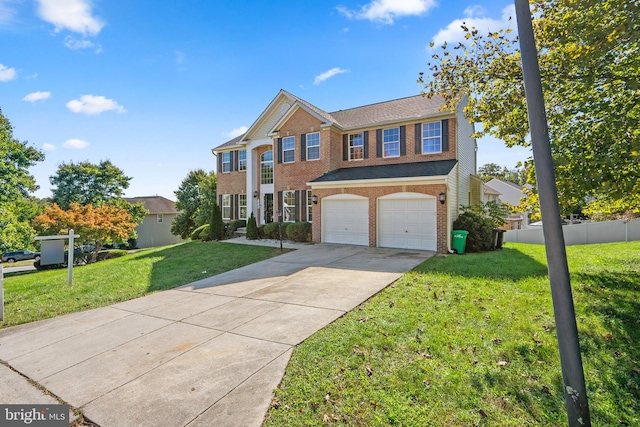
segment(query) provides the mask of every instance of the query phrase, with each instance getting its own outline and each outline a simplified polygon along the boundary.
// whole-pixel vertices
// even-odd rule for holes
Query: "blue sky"
[[[211,149],[235,136],[251,125],[280,89],[284,89],[325,110],[332,111],[419,94],[421,87],[415,81],[430,59],[429,42],[455,41],[461,37],[459,26],[464,21],[482,30],[507,28],[506,18],[513,10],[513,2],[496,0],[360,0],[288,1],[206,0],[0,0],[0,108],[14,126],[14,136],[44,151],[47,159],[31,169],[41,188],[35,195],[43,198],[51,195],[48,179],[62,162],[110,160],[132,178],[127,196],[161,195],[176,200],[173,193],[190,170],[216,168]],[[512,167],[529,156],[528,150],[521,148],[506,149],[500,140],[479,140],[478,166],[490,162]]]

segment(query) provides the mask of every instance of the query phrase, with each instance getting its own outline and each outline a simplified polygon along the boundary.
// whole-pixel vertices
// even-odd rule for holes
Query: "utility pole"
[[[590,427],[591,423],[576,322],[561,219],[558,201],[554,167],[550,144],[539,68],[528,0],[515,0],[526,100],[541,211],[549,276],[551,288],[562,373],[565,404],[568,415],[569,427]]]

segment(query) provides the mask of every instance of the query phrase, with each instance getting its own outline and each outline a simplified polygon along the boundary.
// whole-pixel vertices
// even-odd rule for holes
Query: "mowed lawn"
[[[0,328],[11,326],[121,302],[161,290],[170,289],[279,255],[281,250],[275,248],[227,243],[195,241],[176,245],[144,250],[118,258],[73,268],[73,286],[67,286],[67,269],[11,274],[6,275],[4,282],[5,304],[4,322],[0,322]]]
[[[265,422],[266,426],[559,426],[567,424],[550,289],[543,246],[508,243],[503,250],[488,253],[433,257],[367,302],[313,336],[296,348]],[[640,242],[576,246],[567,248],[593,426],[640,426]]]

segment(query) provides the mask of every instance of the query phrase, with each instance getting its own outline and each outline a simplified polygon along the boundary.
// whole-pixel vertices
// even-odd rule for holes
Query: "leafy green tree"
[[[486,183],[487,182],[494,178],[515,183],[519,185],[525,185],[527,177],[526,169],[522,168],[518,168],[510,169],[505,166],[501,167],[495,163],[488,163],[478,168],[477,176]]]
[[[182,182],[178,190],[174,192],[177,198],[176,207],[180,212],[176,217],[171,227],[171,232],[175,235],[180,235],[183,239],[187,239],[195,229],[204,224],[209,223],[213,205],[216,200],[216,176],[214,172],[208,173],[201,169],[190,172]]]
[[[25,219],[25,213],[19,203],[0,203],[0,254],[11,250],[34,249],[34,241],[35,231],[31,226],[28,219]]]
[[[127,177],[122,170],[113,165],[109,160],[104,160],[96,165],[86,161],[77,163],[62,163],[58,168],[56,174],[50,177],[50,182],[54,187],[52,191],[52,202],[58,204],[63,210],[68,209],[71,203],[77,203],[82,206],[90,204],[98,206],[107,201],[121,198],[128,187],[131,177]]]
[[[44,160],[44,154],[33,147],[28,146],[26,142],[21,142],[13,137],[13,128],[10,122],[2,113],[0,108],[0,204],[18,201],[29,196],[30,193],[35,191],[39,188],[36,184],[35,178],[27,172],[29,168],[39,162]]]
[[[554,158],[559,199],[564,212],[569,211],[587,196],[610,202],[627,200],[640,191],[640,42],[640,2],[625,0],[532,0],[535,32],[552,150]],[[468,119],[484,124],[476,137],[488,134],[504,140],[507,146],[526,146],[530,144],[518,40],[510,35],[510,29],[482,35],[478,29],[462,25],[467,42],[454,45],[444,44],[434,51],[428,73],[418,80],[425,84],[424,93],[428,96],[442,96],[446,102],[445,109],[452,110],[463,101],[469,101],[463,109]],[[535,172],[529,169],[529,182],[535,185]]]

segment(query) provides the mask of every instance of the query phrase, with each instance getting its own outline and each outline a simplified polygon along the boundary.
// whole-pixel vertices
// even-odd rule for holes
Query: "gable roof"
[[[212,150],[216,151],[242,145],[243,139],[247,136],[271,113],[278,101],[285,97],[294,103],[289,108],[289,112],[296,108],[302,108],[307,110],[312,114],[322,119],[328,126],[333,125],[345,131],[364,127],[379,126],[392,123],[447,115],[451,113],[439,111],[444,104],[444,100],[438,96],[431,98],[419,95],[342,110],[329,113],[298,97],[286,91],[282,88],[246,133],[222,144]],[[277,122],[276,127],[289,114],[285,113]]]
[[[143,203],[144,207],[152,214],[169,214],[178,213],[174,202],[168,199],[161,196],[146,196],[140,197],[125,198],[126,201],[133,204],[140,202]]]
[[[457,163],[454,158],[449,160],[444,160],[425,162],[403,163],[343,168],[328,172],[316,179],[311,181],[312,183],[376,179],[444,176],[448,175]]]

